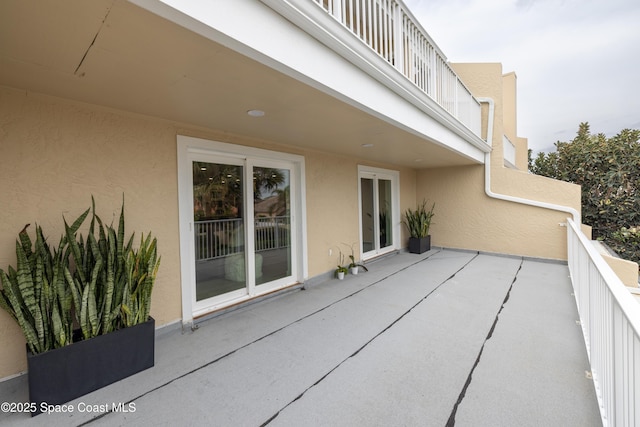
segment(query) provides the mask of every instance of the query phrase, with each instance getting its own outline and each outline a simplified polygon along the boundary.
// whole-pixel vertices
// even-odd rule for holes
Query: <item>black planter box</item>
[[[34,355],[27,352],[29,392],[30,403],[36,403],[36,412],[31,415],[40,414],[41,404],[56,405],[65,403],[146,369],[154,366],[155,334],[155,321],[151,316],[147,322],[87,340],[77,342],[65,347]]]
[[[418,238],[410,237],[409,240],[409,252],[412,253],[421,254],[431,249],[431,235],[422,238]]]

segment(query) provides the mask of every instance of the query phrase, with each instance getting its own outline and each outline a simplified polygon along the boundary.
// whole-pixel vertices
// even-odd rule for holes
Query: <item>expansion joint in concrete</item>
[[[496,315],[493,323],[480,349],[476,359],[467,377],[466,381],[450,414],[450,416],[446,424],[446,427],[455,427],[455,417],[459,406],[463,401],[470,383],[471,384],[473,373],[480,361],[486,343],[492,336],[499,319],[500,314],[504,308],[510,297],[510,294],[517,279],[519,273],[522,268],[522,265],[525,259],[521,259],[521,262],[507,291],[504,299]]]

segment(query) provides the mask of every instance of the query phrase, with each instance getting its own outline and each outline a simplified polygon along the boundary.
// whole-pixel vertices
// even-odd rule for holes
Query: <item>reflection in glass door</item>
[[[379,235],[379,249],[385,248],[391,246],[393,242],[392,212],[391,208],[392,204],[391,185],[391,180],[385,179],[377,179],[378,193],[378,206],[379,228],[378,237]]]
[[[361,186],[361,227],[363,254],[375,250],[375,245],[376,225],[374,219],[374,193],[373,186],[375,181],[371,178],[365,178],[363,176],[360,180]]]
[[[244,204],[243,166],[193,161],[193,226],[195,248],[196,302],[234,291],[246,291],[245,244],[244,233],[246,216]]]
[[[290,173],[289,169],[260,167],[255,166],[253,170],[253,177],[255,268],[255,283],[259,285],[287,277],[292,275],[291,254],[291,222]]]

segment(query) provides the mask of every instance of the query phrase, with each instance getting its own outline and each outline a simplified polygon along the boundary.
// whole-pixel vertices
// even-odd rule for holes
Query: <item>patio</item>
[[[495,426],[596,426],[601,424],[593,383],[586,373],[590,371],[566,264],[462,251],[436,249],[420,256],[402,253],[367,265],[370,271],[341,281],[329,280],[256,303],[200,323],[198,330],[182,333],[175,325],[157,333],[155,367],[68,404],[73,413],[43,414],[31,419],[27,414],[0,414],[0,424],[61,426],[89,424],[93,426],[112,425],[316,426],[320,425]],[[0,383],[0,402],[28,402],[27,376]],[[112,412],[113,404],[128,411]]]

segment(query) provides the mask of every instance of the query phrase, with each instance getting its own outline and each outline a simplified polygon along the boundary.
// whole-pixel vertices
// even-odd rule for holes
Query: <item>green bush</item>
[[[628,228],[624,227],[619,230],[612,233],[611,239],[607,243],[619,256],[625,259],[632,260],[640,263],[640,227],[634,227]]]
[[[623,228],[628,229],[640,223],[640,130],[623,130],[617,135],[608,139],[604,134],[590,134],[588,123],[581,123],[576,137],[571,142],[556,142],[556,152],[548,153],[540,153],[530,161],[530,169],[533,173],[581,185],[582,207],[583,222],[593,227],[593,237],[604,241],[626,259],[640,262],[640,257],[627,240],[614,238],[615,233],[620,232]]]

